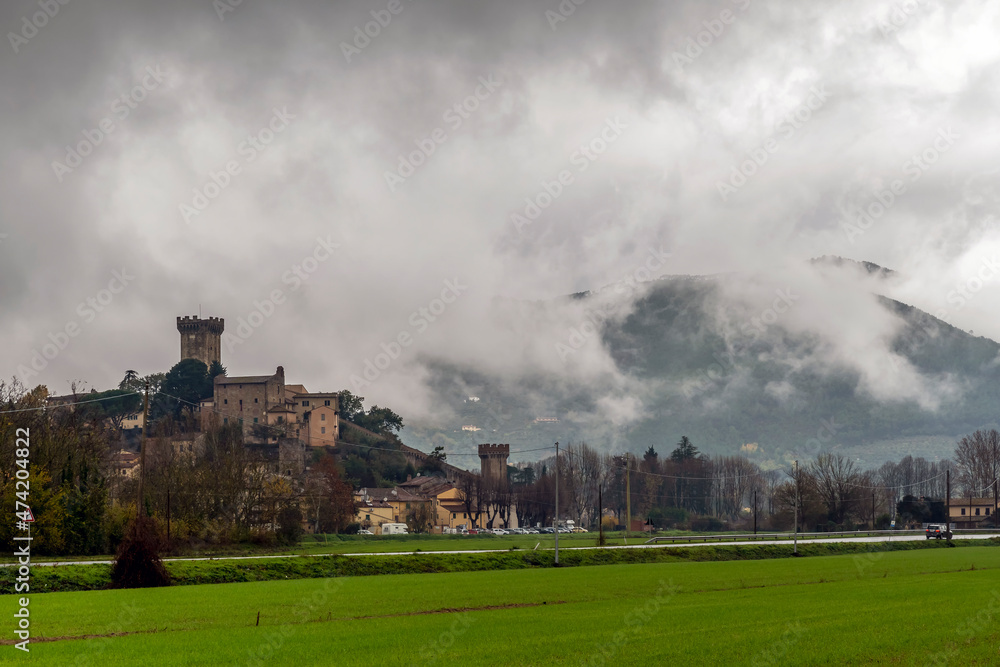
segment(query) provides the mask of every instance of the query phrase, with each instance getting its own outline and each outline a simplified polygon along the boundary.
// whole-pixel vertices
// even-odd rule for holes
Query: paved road
[[[474,550],[421,551],[327,554],[304,555],[300,554],[182,558],[164,558],[164,562],[219,561],[231,561],[282,558],[319,558],[337,555],[356,557],[391,556],[442,554],[510,553],[510,549],[482,549]],[[707,542],[655,544],[647,544],[641,543],[624,546],[588,547],[562,547],[560,551],[606,549],[673,548],[683,548],[718,544],[731,545],[746,545],[765,544],[792,545],[794,540],[760,540],[728,541],[712,540]],[[926,540],[925,535],[901,535],[895,536],[853,537],[806,539],[797,540],[799,544],[823,543],[876,542],[900,542]],[[31,562],[31,567],[43,567],[69,565],[111,564],[112,560],[85,560],[79,561]],[[1000,533],[959,535],[957,539],[985,539],[1000,537]],[[18,563],[1,563],[2,567],[18,566]],[[553,550],[549,546],[542,550]]]

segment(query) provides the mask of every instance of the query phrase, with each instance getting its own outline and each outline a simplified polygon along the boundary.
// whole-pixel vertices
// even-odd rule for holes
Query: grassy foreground
[[[1000,663],[1000,551],[987,546],[757,561],[697,562],[317,579],[174,587],[164,589],[36,594],[31,599],[32,629],[36,636],[61,639],[32,643],[30,656],[0,645],[1,662],[47,665],[213,665],[224,664],[325,665],[442,664],[481,665],[620,664],[732,664],[737,665],[921,664],[990,665]]]
[[[323,555],[288,558],[262,558],[249,560],[173,561],[165,563],[175,585],[187,585],[333,577],[504,570],[554,567],[554,551],[513,549],[494,553],[451,553],[425,552],[400,555],[350,557],[337,555]],[[791,557],[793,546],[761,543],[752,545],[708,545],[678,548],[620,549],[568,549],[561,552],[560,565],[568,567],[689,561],[753,560]],[[35,592],[53,592],[99,590],[111,587],[110,564],[62,565],[56,567],[36,567],[32,574],[31,590]],[[802,557],[922,549],[945,549],[953,545],[961,547],[986,546],[1000,547],[1000,539],[955,541],[951,544],[939,541],[918,541],[879,543],[828,543],[804,544],[798,549]],[[0,568],[0,595],[15,592],[15,568]]]

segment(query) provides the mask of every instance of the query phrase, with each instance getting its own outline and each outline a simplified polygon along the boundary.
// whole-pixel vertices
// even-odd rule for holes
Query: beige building
[[[957,528],[975,528],[982,524],[993,526],[997,505],[994,498],[953,498],[950,500],[949,513],[950,520]]]
[[[122,449],[112,456],[111,464],[113,473],[121,477],[130,479],[136,476],[140,467],[140,455],[135,453]]]
[[[279,366],[272,376],[216,376],[213,400],[202,403],[202,409],[213,411],[224,424],[239,420],[244,426],[244,433],[248,442],[276,442],[279,436],[298,438],[310,446],[335,446],[339,436],[339,392],[310,393],[303,385],[285,383],[283,367]],[[265,431],[264,427],[272,427]]]
[[[370,508],[379,507],[378,521],[372,520],[372,525],[381,525],[381,523],[405,523],[407,515],[416,508],[417,504],[430,502],[430,500],[416,495],[399,487],[392,488],[363,488],[355,493],[355,499],[359,506],[356,518],[364,527],[363,512]]]

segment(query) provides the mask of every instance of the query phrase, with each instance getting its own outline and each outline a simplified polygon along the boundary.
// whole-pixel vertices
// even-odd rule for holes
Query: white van
[[[408,534],[407,528],[407,524],[403,523],[385,523],[381,525],[381,535],[391,535]]]

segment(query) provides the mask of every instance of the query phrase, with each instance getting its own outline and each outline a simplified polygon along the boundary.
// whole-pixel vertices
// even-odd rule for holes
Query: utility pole
[[[555,517],[554,524],[555,546],[555,565],[559,564],[558,546],[559,522],[559,497],[558,493],[559,479],[559,443],[555,442],[556,456],[555,492]]]
[[[753,493],[753,508],[754,530],[754,534],[757,535],[757,490],[755,489]]]
[[[140,455],[140,477],[138,486],[137,509],[137,521],[142,510],[144,486],[144,480],[146,469],[146,463],[145,459],[148,424],[148,405],[149,383],[147,379],[145,386],[143,411],[143,423],[141,436]]]
[[[874,531],[876,527],[875,520],[875,491],[872,494],[872,530]]]
[[[946,525],[947,539],[951,540],[950,515],[950,468],[946,472]]]
[[[994,498],[995,502],[994,504],[993,515],[994,527],[998,526],[997,525],[997,514],[998,502],[998,478],[995,478],[993,488],[994,486]]]
[[[794,461],[795,479],[795,487],[796,491],[794,517],[793,550],[793,555],[798,555],[797,548],[798,518],[799,494],[799,478],[797,460]]]
[[[626,498],[627,520],[625,528],[625,542],[627,545],[627,540],[629,533],[631,522],[631,508],[630,501],[631,497],[630,490],[630,453],[626,452]]]
[[[599,501],[598,514],[599,536],[599,545],[604,547],[605,541],[603,527],[603,506],[602,485],[599,485]]]

